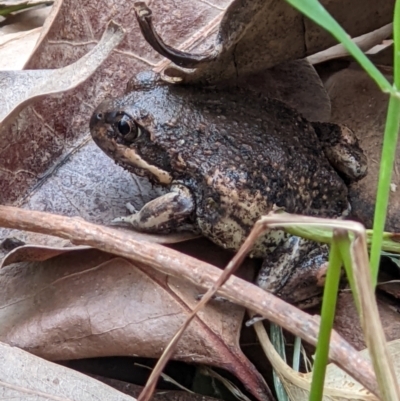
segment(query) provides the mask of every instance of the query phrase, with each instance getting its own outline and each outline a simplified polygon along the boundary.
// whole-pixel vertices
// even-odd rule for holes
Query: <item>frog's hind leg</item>
[[[312,306],[319,302],[325,279],[326,271],[328,264],[328,259],[329,249],[327,245],[323,245],[295,236],[290,236],[283,244],[279,246],[269,255],[265,259],[257,279],[257,284],[265,290],[271,292],[289,302],[303,307]]]
[[[140,211],[135,211],[132,206],[128,209],[134,214],[124,217],[120,217],[113,220],[113,223],[129,223],[137,231],[152,233],[168,233],[174,231],[180,231],[184,229],[189,230],[193,230],[193,225],[190,224],[190,218],[195,208],[194,200],[188,188],[180,185],[173,185],[170,192],[151,201],[144,205]]]
[[[359,142],[354,132],[348,126],[331,123],[326,123],[312,122],[312,125],[323,147],[326,156],[330,163],[346,182],[350,183],[362,179],[367,174],[368,164],[367,158],[359,145]]]

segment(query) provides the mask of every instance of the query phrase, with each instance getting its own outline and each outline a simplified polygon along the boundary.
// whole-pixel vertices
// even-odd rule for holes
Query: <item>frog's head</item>
[[[170,161],[168,154],[163,148],[156,143],[155,138],[152,132],[153,122],[152,118],[149,114],[139,110],[133,111],[131,108],[128,112],[117,100],[109,100],[100,104],[94,112],[90,121],[90,130],[95,143],[111,158],[124,168],[140,176],[146,176],[153,182],[165,185],[171,184],[172,179]]]

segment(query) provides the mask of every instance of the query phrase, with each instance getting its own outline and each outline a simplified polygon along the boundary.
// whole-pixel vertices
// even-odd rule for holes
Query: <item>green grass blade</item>
[[[318,401],[322,400],[326,368],[328,360],[330,336],[333,325],[336,307],[337,297],[341,271],[341,259],[339,249],[335,239],[332,244],[330,251],[329,262],[321,310],[321,321],[315,358],[315,362],[313,368],[312,380],[309,401]]]
[[[377,197],[375,209],[371,253],[370,261],[374,286],[376,284],[379,266],[380,256],[383,240],[383,235],[386,217],[390,191],[390,186],[394,162],[396,154],[396,150],[398,135],[398,130],[400,119],[400,99],[391,96],[390,98],[385,130],[379,176]]]
[[[0,16],[7,16],[7,15],[12,13],[13,12],[19,11],[24,9],[31,8],[37,6],[37,4],[31,4],[33,5],[26,4],[22,4],[20,5],[16,5],[4,6],[6,5],[0,6]]]
[[[373,231],[373,237],[370,260],[373,282],[376,286],[382,243],[382,239],[387,212],[390,190],[390,185],[395,158],[397,145],[400,119],[400,99],[392,95],[390,97],[384,136],[379,175],[377,198],[375,209]],[[400,1],[398,0],[395,5],[394,22],[393,26],[394,44],[394,88],[400,88]]]
[[[286,363],[286,355],[284,338],[282,328],[279,326],[272,323],[270,325],[270,338],[271,342],[278,353]],[[274,385],[277,396],[277,401],[289,401],[289,398],[287,394],[284,386],[278,375],[273,368],[273,377]]]
[[[365,55],[357,45],[352,41],[344,30],[319,2],[316,0],[285,0],[290,4],[333,35],[349,52],[360,64],[377,84],[383,92],[392,93],[399,96],[389,82],[383,75]]]
[[[293,352],[293,356],[292,369],[299,373],[300,370],[300,366],[301,346],[301,338],[296,336],[294,342]]]
[[[330,228],[314,227],[302,226],[295,226],[293,227],[285,227],[285,231],[291,234],[319,242],[330,244],[332,243],[332,229]],[[383,236],[382,249],[386,251],[395,253],[400,254],[400,248],[399,235],[387,232],[383,232]],[[371,230],[367,230],[367,243],[370,248],[372,241],[373,231]],[[354,236],[350,235],[351,239]]]

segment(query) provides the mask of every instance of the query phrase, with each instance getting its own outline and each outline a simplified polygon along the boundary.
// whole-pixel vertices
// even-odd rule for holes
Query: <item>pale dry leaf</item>
[[[15,347],[0,343],[0,397],[5,400],[21,401],[29,399],[34,399],[38,401],[71,401],[75,400],[84,401],[94,401],[100,399],[110,401],[134,401],[135,399],[114,389],[107,385],[90,377],[77,372],[42,359]]]
[[[8,34],[15,33],[32,30],[36,28],[41,28],[43,25],[51,10],[51,6],[48,5],[43,7],[37,7],[19,12],[13,14],[8,16],[4,20],[0,22],[0,37],[4,36]],[[1,55],[1,49],[0,52]]]
[[[4,21],[0,22],[0,71],[9,70],[18,70],[22,69],[30,57],[33,50],[41,33],[43,24],[49,14],[51,7],[47,6],[26,10],[16,13],[7,17]]]
[[[108,56],[114,47],[122,40],[124,33],[123,29],[115,23],[109,23],[100,43],[88,53],[73,64],[59,69],[1,72],[0,77],[0,85],[1,95],[0,102],[1,106],[0,111],[0,122],[2,131],[0,133],[2,136],[5,129],[24,107],[46,95],[58,93],[73,89],[90,77],[98,67]]]
[[[267,333],[261,322],[257,322],[254,326],[261,344],[265,353],[281,380],[288,395],[290,400],[295,401],[305,401],[309,400],[312,380],[312,373],[301,373],[292,369],[281,357],[275,349],[269,338]],[[323,401],[329,401],[333,400],[338,401],[360,400],[365,401],[379,400],[376,396],[370,393],[356,381],[334,365],[329,364],[324,384],[324,394]],[[335,368],[340,375],[333,373]]]
[[[23,68],[36,44],[41,32],[41,28],[37,28],[27,31],[23,31],[16,33],[11,33],[0,37],[0,71],[13,70],[19,70]]]
[[[65,253],[85,249],[92,249],[86,246],[54,247],[50,247],[34,245],[25,245],[17,248],[9,252],[5,257],[1,259],[0,264],[0,269],[14,263],[17,263],[27,261],[44,261]]]
[[[93,357],[134,355],[157,358],[175,332],[198,302],[197,297],[202,290],[182,280],[166,276],[146,266],[94,250],[80,250],[61,255],[43,262],[35,262],[9,265],[0,271],[0,280],[4,290],[0,296],[0,338],[4,341],[50,360],[62,360]],[[185,334],[174,355],[175,359],[218,366],[226,369],[240,378],[254,394],[265,391],[263,380],[241,351],[238,342],[244,309],[227,302],[214,302],[199,314]],[[208,256],[213,259],[210,246],[207,246]],[[197,243],[194,249],[203,254]]]
[[[368,401],[372,400],[376,401],[380,399],[370,393],[359,383],[334,364],[329,364],[327,367],[324,390],[324,400],[347,401],[353,400]],[[285,381],[288,386],[288,390],[292,400],[305,401],[309,399],[309,390],[312,379],[312,373],[300,374],[287,368],[291,373],[292,377]],[[400,352],[400,340],[394,340],[387,343],[389,353],[393,359],[397,378],[400,378],[399,354]],[[367,359],[370,359],[368,350],[366,349],[359,353]],[[294,383],[298,384],[296,387]]]
[[[353,38],[353,42],[365,52],[367,52],[371,50],[379,45],[392,34],[394,24],[390,23],[378,29],[355,38]],[[315,64],[325,62],[329,60],[342,57],[349,56],[349,53],[342,44],[338,44],[330,48],[307,57],[307,59],[311,64]]]

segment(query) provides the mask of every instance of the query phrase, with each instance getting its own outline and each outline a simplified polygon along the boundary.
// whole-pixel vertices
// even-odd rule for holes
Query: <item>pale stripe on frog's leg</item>
[[[290,236],[287,241],[280,245],[272,252],[265,259],[257,279],[257,285],[267,291],[271,292],[289,302],[302,307],[312,306],[319,301],[323,288],[327,265],[329,249],[327,245],[323,245],[300,237]]]
[[[141,210],[128,216],[114,219],[112,223],[128,223],[132,225],[135,230],[143,232],[154,233],[167,233],[173,231],[177,231],[177,228],[183,226],[190,227],[189,217],[193,213],[195,206],[193,198],[188,188],[181,185],[172,185],[170,192],[151,201],[144,205]]]

